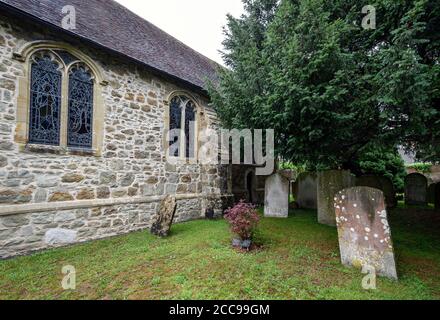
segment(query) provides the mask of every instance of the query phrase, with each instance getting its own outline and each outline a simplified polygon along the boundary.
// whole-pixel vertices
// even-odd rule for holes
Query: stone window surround
[[[194,157],[187,158],[185,152],[185,139],[180,138],[180,153],[179,157],[170,156],[169,154],[167,155],[172,162],[180,164],[198,164],[199,139],[200,119],[205,115],[201,107],[201,103],[192,95],[186,91],[182,90],[177,90],[170,93],[167,98],[164,102],[165,106],[164,128],[163,141],[163,149],[168,150],[169,146],[169,142],[167,138],[170,128],[170,104],[174,97],[179,96],[183,96],[187,98],[192,101],[195,107],[194,141]],[[181,128],[182,133],[184,134],[184,128]],[[184,122],[184,118],[182,115],[182,122]]]
[[[21,151],[42,152],[46,152],[60,154],[66,154],[92,156],[101,157],[104,132],[104,117],[105,109],[102,96],[102,87],[107,86],[108,82],[103,79],[101,70],[93,60],[79,50],[65,43],[49,41],[34,41],[26,44],[17,51],[13,53],[13,58],[19,61],[23,64],[24,76],[19,78],[18,83],[17,116],[17,125],[15,135],[15,142],[18,144]],[[30,96],[31,58],[39,51],[48,51],[54,54],[59,60],[63,67],[62,94],[60,133],[60,146],[49,146],[29,143],[29,130]],[[74,148],[67,148],[67,141],[68,85],[68,71],[70,67],[79,62],[85,64],[93,74],[96,84],[94,88],[93,123],[93,138],[92,149]],[[63,61],[54,50],[63,50],[68,52],[79,59],[66,66]]]

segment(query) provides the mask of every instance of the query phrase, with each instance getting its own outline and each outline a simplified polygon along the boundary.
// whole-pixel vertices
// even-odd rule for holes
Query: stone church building
[[[150,227],[152,216],[157,212],[159,201],[167,194],[176,194],[177,204],[176,221],[183,221],[203,217],[208,207],[220,211],[231,198],[231,167],[218,165],[203,166],[196,160],[198,151],[197,134],[205,128],[219,129],[219,125],[205,89],[207,80],[215,81],[217,65],[148,22],[111,0],[0,0],[0,259],[43,249],[118,235]],[[173,155],[177,163],[171,165],[165,158],[170,143],[165,134],[170,129],[178,129],[187,135]],[[62,29],[63,9],[67,4],[76,8],[76,28],[71,30]]]

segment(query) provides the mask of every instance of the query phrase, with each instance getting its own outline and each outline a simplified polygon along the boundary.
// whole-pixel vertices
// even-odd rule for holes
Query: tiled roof
[[[55,26],[60,27],[64,15],[61,9],[68,4],[76,8],[76,29],[70,31],[79,36],[145,64],[161,72],[200,88],[205,88],[205,79],[216,81],[216,70],[219,65],[184,44],[144,19],[138,16],[113,0],[0,0],[1,2]]]

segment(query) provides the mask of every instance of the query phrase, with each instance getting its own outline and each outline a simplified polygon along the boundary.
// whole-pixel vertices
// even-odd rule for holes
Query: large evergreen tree
[[[229,17],[225,43],[225,61],[228,68],[221,72],[219,86],[210,88],[213,101],[224,125],[237,128],[274,128],[276,135],[276,152],[284,159],[318,168],[354,168],[364,152],[374,147],[392,149],[399,143],[418,150],[421,155],[439,160],[438,144],[440,111],[438,107],[439,90],[438,37],[438,14],[439,2],[426,0],[405,1],[379,0],[372,3],[377,13],[377,28],[372,30],[361,28],[363,1],[351,0],[326,1],[322,0],[285,0],[281,1],[245,0],[247,14],[238,19]]]

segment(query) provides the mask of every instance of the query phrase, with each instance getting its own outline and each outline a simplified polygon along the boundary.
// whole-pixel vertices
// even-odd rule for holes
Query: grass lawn
[[[295,211],[287,220],[263,219],[259,229],[258,240],[265,245],[260,251],[247,254],[235,252],[230,246],[231,236],[225,221],[194,221],[173,226],[172,235],[166,239],[155,238],[146,231],[65,248],[58,249],[0,262],[0,299],[440,299],[440,213],[429,210],[413,209],[409,210],[401,208],[391,212],[391,224],[396,250],[399,282],[382,279],[378,279],[378,290],[366,291],[361,288],[362,275],[359,270],[343,267],[340,263],[336,229],[320,225],[316,221],[316,213],[312,211]],[[74,265],[77,272],[77,289],[73,291],[63,291],[60,284],[62,277],[61,268],[65,265]]]

